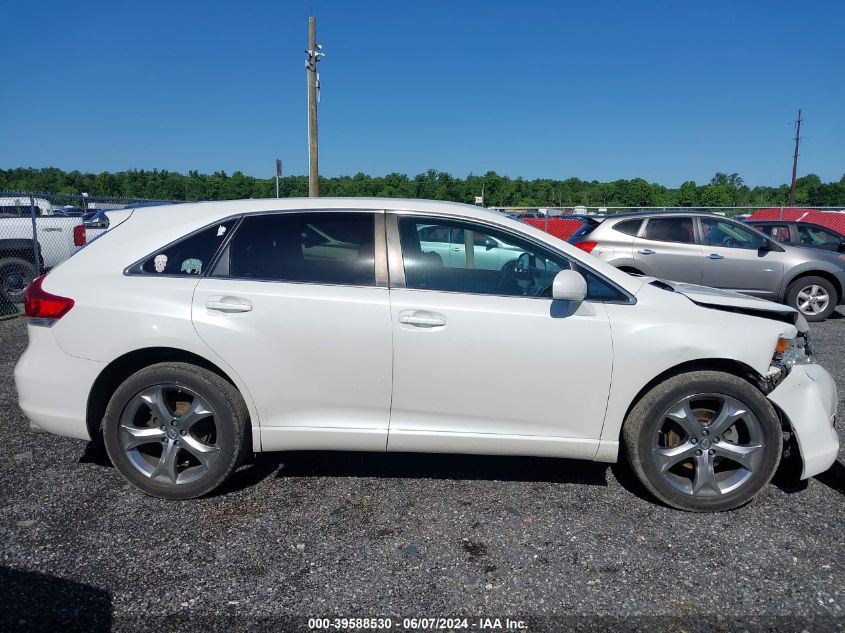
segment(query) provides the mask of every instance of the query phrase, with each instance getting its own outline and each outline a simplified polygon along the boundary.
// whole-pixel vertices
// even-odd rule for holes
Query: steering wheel
[[[524,251],[514,260],[507,262],[502,268],[502,274],[496,287],[497,292],[507,289],[511,289],[515,287],[521,294],[527,294],[528,287],[534,284],[534,276],[532,270],[532,265],[535,259],[533,255]]]
[[[516,286],[516,271],[515,273],[516,260],[511,260],[504,264],[501,270],[501,275],[496,285],[496,293],[501,294],[505,294],[503,290],[512,288]]]

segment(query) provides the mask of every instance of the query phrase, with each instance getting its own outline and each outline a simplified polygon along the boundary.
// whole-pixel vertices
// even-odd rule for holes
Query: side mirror
[[[552,298],[555,300],[581,302],[584,300],[587,294],[587,283],[584,277],[578,272],[571,270],[562,270],[556,274],[553,281],[552,292]]]
[[[845,252],[845,239],[843,239],[840,243],[837,250],[839,251],[837,252]]]
[[[488,237],[485,240],[485,249],[488,251],[492,250],[492,249],[497,247],[497,244],[492,238]]]

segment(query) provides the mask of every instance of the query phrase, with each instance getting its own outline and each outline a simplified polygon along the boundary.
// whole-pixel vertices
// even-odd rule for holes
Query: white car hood
[[[676,292],[684,295],[698,305],[737,312],[765,318],[771,312],[771,317],[781,321],[792,323],[800,333],[808,332],[808,326],[805,318],[796,309],[786,305],[731,291],[698,285],[678,282],[650,277],[641,277],[645,284],[651,284],[655,282],[669,287]]]

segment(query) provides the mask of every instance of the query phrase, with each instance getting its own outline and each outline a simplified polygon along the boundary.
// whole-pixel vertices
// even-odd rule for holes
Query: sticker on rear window
[[[160,273],[164,272],[165,268],[166,268],[168,259],[167,255],[159,254],[154,259],[154,267],[156,272]]]
[[[202,266],[202,261],[193,257],[188,259],[184,260],[181,266],[181,271],[190,274],[201,274]]]
[[[219,237],[225,234],[226,230],[226,227],[222,225],[218,227],[217,236]]]

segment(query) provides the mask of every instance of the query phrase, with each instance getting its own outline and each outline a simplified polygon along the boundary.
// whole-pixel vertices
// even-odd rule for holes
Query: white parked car
[[[452,228],[436,225],[425,225],[418,228],[420,247],[424,252],[437,254],[444,266],[463,268],[469,265],[476,269],[500,271],[508,264],[515,261],[523,251],[518,245],[513,245],[476,232],[466,232],[461,228]],[[467,259],[467,240],[470,236],[472,245],[470,260]]]
[[[28,288],[26,306],[30,344],[14,370],[21,407],[32,422],[44,430],[85,440],[101,435],[118,472],[147,494],[174,499],[197,497],[219,487],[250,451],[311,450],[407,451],[550,456],[612,462],[623,449],[639,479],[658,499],[677,508],[700,511],[727,510],[750,501],[773,476],[786,441],[799,450],[803,478],[825,471],[837,458],[838,440],[834,425],[837,397],[833,378],[811,359],[805,320],[792,308],[728,292],[631,276],[539,230],[477,207],[440,202],[354,198],[228,201],[126,210],[104,235]],[[489,239],[521,250],[510,266],[475,266],[479,253],[456,259],[432,255],[420,234],[429,227],[472,232],[472,242]],[[501,371],[503,364],[528,377],[517,381]]]

